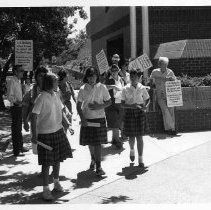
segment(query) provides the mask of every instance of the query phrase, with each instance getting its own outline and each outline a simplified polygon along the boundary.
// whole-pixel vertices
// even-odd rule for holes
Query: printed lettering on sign
[[[101,74],[109,70],[109,66],[108,63],[104,50],[101,50],[96,56],[96,58],[98,66],[100,73]]]
[[[177,81],[168,81],[165,83],[166,89],[167,105],[168,107],[183,106],[182,90],[181,85],[181,81],[179,80],[175,80]]]
[[[32,71],[33,69],[33,40],[16,40],[15,43],[15,65],[22,65],[25,71]]]

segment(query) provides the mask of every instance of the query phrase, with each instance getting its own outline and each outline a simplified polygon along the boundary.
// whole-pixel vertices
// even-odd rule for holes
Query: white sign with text
[[[152,64],[148,56],[146,56],[148,55],[144,53],[144,54],[138,57],[134,60],[129,63],[129,70],[134,69],[140,69],[141,72],[143,72],[150,68],[151,66],[152,68]]]
[[[101,74],[102,74],[107,71],[109,70],[109,66],[108,63],[104,50],[101,50],[96,56],[96,58],[98,66],[100,73]]]
[[[22,65],[25,71],[32,71],[33,69],[33,40],[16,40],[15,43],[15,65]]]
[[[167,81],[165,84],[166,89],[167,105],[169,107],[183,106],[182,90],[181,85],[181,81],[179,80],[175,80],[177,81]]]

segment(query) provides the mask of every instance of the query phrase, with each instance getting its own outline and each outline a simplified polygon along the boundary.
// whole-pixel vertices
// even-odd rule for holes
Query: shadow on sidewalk
[[[129,200],[133,200],[131,199],[127,196],[119,195],[121,196],[112,196],[108,198],[106,198],[102,200],[102,204],[115,204],[121,202],[127,202]]]
[[[82,188],[88,188],[92,186],[94,182],[98,182],[107,177],[105,176],[100,177],[96,176],[95,172],[90,170],[85,170],[87,171],[83,171],[77,174],[77,179],[72,179],[71,182],[74,183],[73,188],[73,189]]]
[[[148,135],[152,138],[156,138],[158,140],[163,140],[176,138],[181,136],[182,135],[178,134],[174,136],[166,134],[161,134],[163,133],[159,134],[154,134]]]
[[[101,155],[102,159],[103,162],[104,158],[105,157],[108,155],[120,154],[121,152],[125,150],[125,148],[119,149],[118,149],[113,145],[108,146],[102,145],[102,153]]]
[[[146,167],[142,168],[138,166],[134,166],[134,163],[131,163],[130,166],[122,168],[122,172],[118,172],[117,175],[121,176],[125,176],[125,179],[127,179],[131,180],[137,178],[137,176],[145,173],[148,171],[148,167]]]
[[[0,179],[1,179],[0,188],[0,195],[1,193],[0,202],[2,204],[34,204],[32,203],[41,204],[50,203],[43,200],[42,201],[41,193],[34,193],[34,188],[39,187],[37,186],[42,186],[43,183],[42,178],[39,173],[27,174],[25,174],[21,172],[17,172],[10,175],[1,176]],[[63,202],[68,202],[63,200],[58,201],[59,198],[69,193],[70,192],[62,192],[64,193],[57,194],[55,195],[55,199],[52,203]],[[64,176],[60,176],[60,181],[70,180]],[[50,179],[50,184],[53,183],[52,175]],[[4,171],[5,173],[6,175],[6,171]]]
[[[11,124],[11,120],[10,115],[9,113],[1,112],[0,113],[0,120],[1,118],[0,123],[0,131],[5,131],[10,132]]]

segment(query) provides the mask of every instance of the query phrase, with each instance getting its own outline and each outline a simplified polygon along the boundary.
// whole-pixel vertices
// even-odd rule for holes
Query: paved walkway
[[[133,166],[129,159],[129,147],[128,142],[124,142],[124,149],[120,151],[116,150],[109,144],[103,146],[102,165],[108,176],[101,178],[96,177],[94,173],[88,170],[90,161],[88,148],[79,145],[79,127],[78,116],[75,114],[73,124],[75,131],[74,136],[68,136],[73,150],[73,159],[68,159],[61,164],[60,180],[65,189],[64,194],[55,195],[56,199],[52,203],[92,204],[137,203],[180,203],[211,202],[211,137],[211,132],[182,133],[175,137],[171,137],[163,135],[144,136],[144,160],[146,167],[143,171],[137,167],[137,155]],[[39,173],[41,168],[37,163],[37,156],[32,154],[31,150],[23,156],[16,158],[12,156],[12,146],[10,144],[3,158],[0,162],[0,204],[44,204],[48,203],[41,199],[42,183]],[[29,133],[24,133],[25,145],[31,149]],[[109,140],[111,140],[111,133],[108,131]],[[9,122],[8,117],[6,117],[7,121],[7,127]],[[1,126],[0,131],[5,128]],[[4,132],[8,132],[7,128]]]

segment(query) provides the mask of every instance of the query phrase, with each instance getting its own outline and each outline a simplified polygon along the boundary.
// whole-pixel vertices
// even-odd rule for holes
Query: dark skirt
[[[87,119],[88,122],[99,123],[100,123],[100,127],[96,127],[86,126],[88,127],[81,126],[80,133],[80,145],[86,146],[84,145],[90,145],[94,146],[97,145],[106,144],[107,142],[107,131],[106,122],[105,118],[100,118],[98,119]]]
[[[112,103],[110,106],[105,109],[107,124],[108,128],[121,128],[122,123],[123,119],[123,108],[122,108],[120,103]]]
[[[124,119],[123,134],[128,137],[131,137],[142,136],[145,134],[146,126],[146,114],[142,111],[139,109],[125,109]]]
[[[54,150],[50,151],[46,149],[39,145],[37,146],[38,154],[38,164],[41,165],[45,164],[48,165],[53,165],[56,163],[61,162],[66,159],[68,158],[72,158],[72,154],[71,147],[65,134],[63,128],[54,133],[46,134],[38,134],[38,141],[39,141],[47,145],[52,147],[53,149]]]

